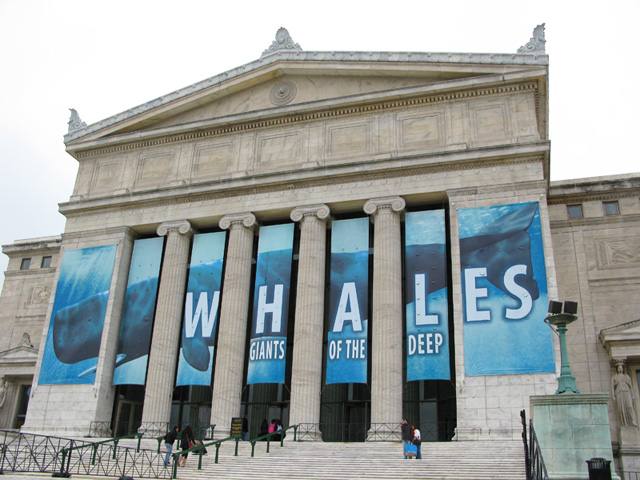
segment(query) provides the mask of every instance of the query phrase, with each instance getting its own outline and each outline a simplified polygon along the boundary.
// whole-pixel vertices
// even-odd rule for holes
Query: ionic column
[[[364,211],[371,216],[374,223],[374,241],[372,311],[372,367],[371,390],[371,416],[372,430],[387,430],[386,426],[372,424],[386,424],[391,428],[393,424],[399,424],[402,419],[402,389],[403,385],[402,368],[402,277],[401,252],[401,216],[406,204],[400,196],[368,200],[364,206]]]
[[[211,423],[216,425],[214,432],[216,438],[228,438],[232,418],[241,416],[241,399],[245,358],[245,346],[250,300],[250,286],[254,233],[254,229],[257,224],[255,216],[250,213],[224,216],[219,223],[220,228],[229,230],[228,248],[225,260],[225,273],[221,303],[220,320],[216,358],[211,416]]]
[[[162,267],[148,368],[142,424],[138,431],[154,436],[166,433],[166,424],[170,419],[171,404],[175,382],[175,372],[181,334],[180,332],[188,268],[188,263],[191,241],[194,231],[187,220],[172,222],[167,222],[160,225],[157,230],[158,236],[167,236]]]
[[[326,238],[326,221],[329,217],[330,211],[326,204],[295,208],[290,216],[293,221],[300,222],[300,239],[295,318],[295,331],[292,366],[290,412],[289,425],[303,424],[303,433],[319,437],[319,430],[316,425],[320,423],[324,313]]]

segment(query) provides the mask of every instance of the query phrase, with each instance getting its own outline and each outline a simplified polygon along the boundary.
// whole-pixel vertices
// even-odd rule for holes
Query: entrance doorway
[[[322,433],[322,439],[327,442],[364,442],[370,427],[370,394],[366,384],[335,384],[325,386],[322,396],[320,429]]]
[[[112,422],[113,429],[112,429],[114,437],[118,437],[136,433],[141,424],[144,399],[144,387],[136,385],[120,385],[116,387],[116,397]]]

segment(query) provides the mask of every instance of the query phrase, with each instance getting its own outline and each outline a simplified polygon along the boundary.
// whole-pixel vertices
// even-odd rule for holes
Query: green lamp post
[[[555,332],[559,337],[561,353],[561,373],[558,379],[558,388],[555,394],[572,393],[578,394],[580,393],[576,385],[575,377],[571,375],[571,372],[568,357],[566,339],[567,326],[577,320],[577,302],[567,301],[564,302],[564,308],[562,302],[550,301],[549,306],[549,314],[544,321],[552,327],[555,327]]]

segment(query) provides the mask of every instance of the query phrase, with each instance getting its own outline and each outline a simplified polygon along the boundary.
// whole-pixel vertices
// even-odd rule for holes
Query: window
[[[583,217],[582,205],[581,204],[577,204],[575,205],[569,205],[567,206],[569,217],[570,219],[581,218]]]
[[[23,258],[21,264],[20,268],[21,270],[25,270],[29,269],[31,260],[31,258]]]
[[[51,256],[44,256],[42,257],[41,268],[47,268],[51,266],[51,262],[52,258]]]
[[[619,209],[618,202],[616,201],[609,201],[607,202],[603,202],[605,215],[619,215]]]

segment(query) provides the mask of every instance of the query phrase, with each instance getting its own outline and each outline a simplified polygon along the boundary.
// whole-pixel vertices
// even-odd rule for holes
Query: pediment
[[[601,330],[599,335],[599,339],[604,348],[608,351],[609,357],[613,360],[619,359],[640,358],[640,319],[609,327]]]
[[[419,94],[424,91],[431,94],[503,84],[507,81],[516,82],[532,78],[545,82],[548,57],[527,55],[442,54],[325,52],[289,52],[271,55],[174,92],[94,124],[73,130],[65,136],[67,151],[73,155],[78,150],[95,148],[103,145],[201,130],[256,119],[268,122],[276,118],[317,111],[325,111],[365,102],[372,103]]]
[[[0,352],[0,366],[18,364],[35,364],[37,360],[38,350],[35,348],[22,345],[5,351]]]

